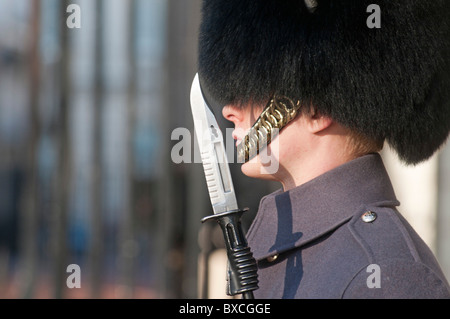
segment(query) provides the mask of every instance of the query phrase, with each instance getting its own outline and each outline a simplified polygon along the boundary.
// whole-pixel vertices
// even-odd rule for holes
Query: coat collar
[[[279,190],[264,197],[261,201],[257,215],[248,232],[247,238],[255,259],[260,260],[293,248],[302,246],[338,227],[350,219],[357,212],[369,204],[379,204],[395,206],[399,205],[389,178],[379,154],[369,154],[344,164],[296,188],[286,192]]]

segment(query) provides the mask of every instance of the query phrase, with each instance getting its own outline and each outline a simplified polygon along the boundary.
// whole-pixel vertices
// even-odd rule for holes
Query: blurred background
[[[196,72],[197,34],[201,16],[201,0],[0,0],[0,298],[223,298],[226,259],[221,231],[214,224],[200,224],[201,218],[212,213],[201,163],[173,163],[171,153],[182,138],[171,134],[177,128],[187,128],[192,134],[190,158],[194,159],[193,123],[189,103],[190,86]],[[382,154],[406,217],[434,251],[448,278],[450,274],[450,146],[446,147],[430,161],[416,167],[403,167],[386,146]],[[248,179],[241,174],[238,164],[230,164],[240,206],[251,208],[244,220],[244,228],[248,227],[257,210],[260,198],[278,188],[278,184]],[[69,288],[67,267],[72,264],[80,265],[81,288]],[[230,126],[219,118],[219,124],[225,128]]]

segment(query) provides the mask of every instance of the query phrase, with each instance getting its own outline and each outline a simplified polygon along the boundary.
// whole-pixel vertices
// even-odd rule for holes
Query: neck
[[[322,135],[311,138],[308,143],[302,143],[303,147],[300,149],[295,149],[291,152],[292,156],[288,158],[280,164],[280,168],[276,178],[282,185],[285,191],[295,188],[339,166],[356,158],[356,156],[348,149],[348,140],[346,135],[340,133],[340,127],[331,127],[331,134]]]

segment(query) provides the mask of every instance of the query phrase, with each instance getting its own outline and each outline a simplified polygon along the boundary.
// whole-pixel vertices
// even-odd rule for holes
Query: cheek
[[[273,180],[279,171],[280,165],[279,161],[280,157],[279,144],[279,140],[277,136],[268,147],[263,149],[258,156],[254,157],[248,162],[242,165],[241,169],[244,174],[250,177],[256,177],[264,179],[268,179]]]
[[[294,145],[293,145],[292,141],[290,141],[289,137],[283,134],[280,134],[273,142],[274,145],[270,145],[273,151],[273,156],[280,160],[280,159],[283,161],[289,157],[289,153],[292,153]]]

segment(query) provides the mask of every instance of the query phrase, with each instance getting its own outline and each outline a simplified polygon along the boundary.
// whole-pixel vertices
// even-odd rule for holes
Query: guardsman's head
[[[301,152],[301,134],[292,128],[302,122],[304,132],[319,134],[349,134],[355,154],[378,151],[386,141],[406,164],[417,164],[430,158],[447,140],[450,129],[450,0],[379,0],[374,7],[372,0],[204,0],[199,42],[199,74],[202,88],[208,101],[222,111],[225,117],[236,124],[235,137],[239,140],[252,140],[245,136],[251,126],[270,126],[274,123],[257,123],[264,110],[267,120],[296,108],[295,116],[279,127],[280,136],[273,136],[272,143],[278,139],[280,156],[284,153],[281,147],[290,141],[297,141],[289,148],[298,147],[295,151]],[[251,156],[246,156],[246,160],[252,160]]]

